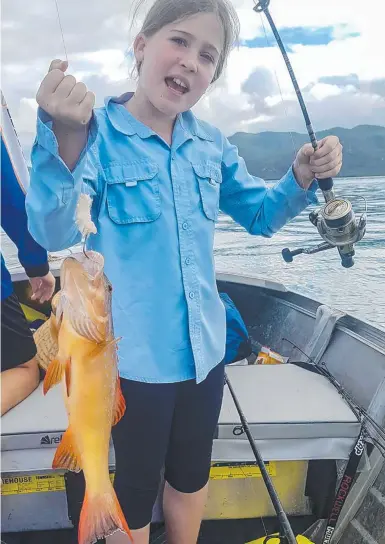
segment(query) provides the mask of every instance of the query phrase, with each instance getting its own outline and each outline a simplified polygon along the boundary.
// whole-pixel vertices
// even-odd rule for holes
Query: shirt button
[[[191,258],[189,257],[188,256],[185,260],[185,264],[188,265],[192,264],[191,263]]]
[[[194,296],[194,292],[191,291],[189,294],[189,298],[192,299],[193,299],[195,295]]]
[[[182,228],[185,230],[189,229],[188,228],[188,224],[189,223],[185,222],[182,224]]]

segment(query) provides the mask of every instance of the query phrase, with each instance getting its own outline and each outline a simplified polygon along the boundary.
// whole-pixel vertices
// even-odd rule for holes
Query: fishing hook
[[[90,259],[89,255],[87,254],[86,247],[89,236],[89,234],[87,234],[84,239],[82,250],[83,253],[87,259]]]

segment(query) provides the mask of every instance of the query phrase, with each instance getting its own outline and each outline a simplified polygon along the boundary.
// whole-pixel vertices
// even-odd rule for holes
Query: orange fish
[[[55,454],[52,467],[56,469],[65,469],[77,472],[83,470],[86,486],[83,504],[80,516],[78,536],[79,544],[92,544],[98,539],[104,538],[117,530],[125,532],[132,538],[130,531],[110,480],[108,459],[111,429],[123,416],[126,406],[121,390],[117,367],[116,340],[113,333],[111,310],[111,285],[103,272],[104,260],[101,254],[89,250],[86,255],[68,258],[63,262],[60,275],[61,286],[60,295],[55,302],[55,315],[51,323],[52,330],[56,328],[58,351],[56,358],[49,365],[44,381],[44,394],[54,385],[62,381],[64,389],[64,399],[68,415],[69,425]]]

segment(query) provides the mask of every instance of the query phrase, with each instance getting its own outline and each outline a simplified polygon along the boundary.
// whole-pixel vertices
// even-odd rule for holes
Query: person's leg
[[[15,293],[14,293],[2,301],[1,306],[1,416],[25,399],[35,390],[39,383],[40,378],[38,364],[35,358],[37,351],[32,332]]]
[[[40,378],[38,364],[35,358],[14,368],[6,370],[1,373],[1,417],[7,412],[25,399],[37,388]]]
[[[166,524],[167,538],[167,544],[196,544],[202,520],[207,498],[208,484],[196,492],[188,493],[184,493],[173,488],[166,482],[165,486],[163,506]]]
[[[164,464],[170,434],[176,395],[176,384],[154,384],[137,382],[121,379],[122,390],[126,403],[126,410],[122,420],[112,429],[112,434],[115,451],[116,469],[114,486],[120,503],[133,537],[134,544],[148,544],[153,507],[158,493],[161,476],[161,471]],[[128,544],[131,539],[121,532],[117,532],[106,539],[107,544]]]
[[[166,481],[163,504],[168,544],[196,544],[207,499],[208,483],[211,461],[212,446],[222,403],[224,383],[224,365],[219,364],[209,375],[204,382],[197,384],[193,381],[179,384],[178,393],[172,427],[169,447],[166,459],[165,477]]]

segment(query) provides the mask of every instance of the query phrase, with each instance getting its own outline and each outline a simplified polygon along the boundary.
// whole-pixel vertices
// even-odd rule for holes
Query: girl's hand
[[[85,84],[76,80],[73,75],[64,75],[68,67],[68,62],[57,59],[52,61],[47,74],[41,83],[36,98],[39,105],[45,112],[51,116],[55,123],[75,131],[84,130],[84,127],[90,122],[95,101],[95,96],[92,92],[88,91]]]
[[[342,147],[337,136],[328,136],[318,142],[318,150],[315,151],[310,143],[302,146],[297,155],[293,167],[295,176],[298,184],[306,190],[311,184],[315,178],[323,179],[330,177],[335,177],[340,172],[342,165]]]

